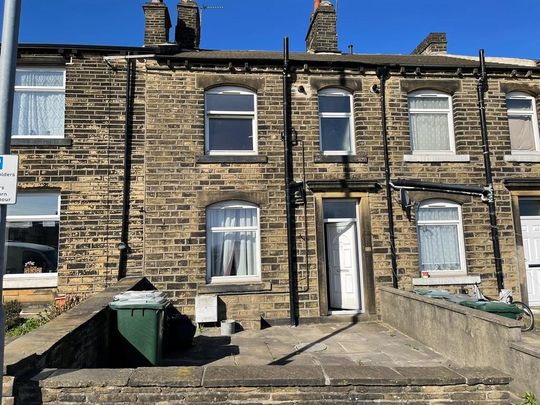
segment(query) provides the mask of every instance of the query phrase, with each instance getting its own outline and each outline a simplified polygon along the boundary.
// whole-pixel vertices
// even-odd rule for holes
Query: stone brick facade
[[[169,39],[169,30],[171,27],[171,22],[169,12],[167,7],[162,0],[156,0],[150,3],[146,3],[143,7],[145,16],[145,23],[144,42],[145,46],[149,46],[162,45],[168,43]]]
[[[277,321],[289,318],[289,289],[283,164],[282,61],[279,52],[179,51],[175,54],[168,51],[137,59],[133,109],[128,125],[131,129],[131,156],[128,275],[144,275],[158,288],[166,291],[180,311],[193,317],[196,295],[218,294],[223,317],[239,320],[251,328],[263,319]],[[298,265],[298,302],[300,318],[315,318],[329,314],[328,286],[322,203],[327,198],[347,198],[359,201],[359,255],[364,313],[376,316],[378,311],[377,286],[391,284],[388,214],[383,186],[384,170],[380,99],[371,89],[380,82],[376,75],[377,66],[392,66],[386,89],[391,177],[447,184],[485,185],[476,93],[477,61],[438,55],[315,55],[307,53],[295,55],[292,61],[292,124],[298,133],[299,145],[294,148],[294,178],[298,181],[305,179],[310,188],[305,206],[296,210]],[[80,48],[68,51],[59,63],[66,68],[66,113],[64,143],[13,143],[13,152],[20,155],[20,189],[59,189],[61,196],[59,292],[85,294],[102,289],[118,278],[118,246],[122,222],[126,73],[125,53],[144,53],[144,49]],[[526,91],[538,98],[540,87],[538,68],[523,61],[495,61],[488,63],[490,85],[486,102],[505,283],[519,298],[525,286],[523,251],[515,228],[520,224],[515,202],[519,195],[540,195],[534,181],[528,189],[509,190],[502,181],[539,178],[539,164],[508,159],[511,144],[504,96],[512,90]],[[260,210],[260,282],[215,286],[207,283],[206,208],[214,202],[240,200],[256,204]],[[218,156],[205,154],[205,91],[220,85],[237,86],[251,90],[257,95],[257,156]],[[452,96],[455,149],[462,161],[420,161],[411,157],[407,93],[420,89],[440,90]],[[487,295],[497,295],[487,205],[478,198],[417,191],[409,193],[415,204],[431,198],[443,198],[461,204],[467,276],[480,276]],[[349,90],[353,98],[354,139],[356,154],[347,157],[320,155],[318,92],[329,87]],[[420,278],[415,210],[410,221],[397,203],[394,213],[400,288],[411,289],[414,278]],[[22,49],[20,64],[37,63],[67,50],[46,47]],[[394,192],[392,198],[397,202],[400,193]],[[447,288],[460,288],[461,281]],[[162,7],[151,2],[144,7]]]

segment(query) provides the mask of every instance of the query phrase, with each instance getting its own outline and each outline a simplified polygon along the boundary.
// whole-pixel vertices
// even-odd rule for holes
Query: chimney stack
[[[177,7],[178,13],[178,18],[175,36],[176,42],[180,48],[187,49],[198,49],[200,45],[200,30],[201,30],[199,6],[195,0],[180,0]]]
[[[337,17],[336,12],[332,4],[329,0],[314,0],[314,11],[311,17],[310,24],[306,38],[306,43],[307,51],[311,53],[339,53],[338,47],[337,30]]]
[[[447,40],[445,32],[431,32],[412,52],[412,54],[426,55],[435,54],[447,54]]]
[[[171,27],[171,21],[167,6],[163,2],[163,0],[151,0],[143,6],[145,18],[144,46],[154,46],[167,44],[169,40],[169,30]]]

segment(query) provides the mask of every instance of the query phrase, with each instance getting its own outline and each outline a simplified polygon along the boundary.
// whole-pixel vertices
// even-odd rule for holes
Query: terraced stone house
[[[486,294],[496,295],[498,286],[486,190],[484,154],[477,93],[480,72],[478,58],[448,54],[445,33],[432,33],[409,55],[373,55],[339,51],[335,9],[329,1],[318,2],[307,27],[306,52],[291,53],[287,62],[282,52],[205,50],[200,48],[200,11],[194,0],[179,0],[174,38],[168,38],[172,24],[167,7],[161,0],[152,0],[143,6],[146,20],[144,46],[135,48],[68,45],[21,45],[19,51],[12,149],[20,157],[18,204],[8,207],[8,258],[5,299],[18,299],[28,304],[49,301],[59,294],[91,294],[127,275],[145,275],[158,288],[166,292],[180,311],[194,317],[197,297],[217,297],[219,317],[238,320],[245,327],[289,321],[291,301],[300,320],[340,315],[376,317],[378,286],[395,283],[402,289],[425,286],[459,289],[480,281]],[[540,143],[537,111],[540,94],[540,68],[535,60],[487,57],[486,111],[503,284],[530,305],[540,305]],[[389,174],[393,212],[390,220],[385,177]],[[286,162],[282,135],[285,130],[292,161]],[[392,266],[391,230],[395,236],[395,273]],[[388,174],[385,169],[384,132],[388,139]],[[287,217],[286,182],[292,209]],[[448,192],[459,185],[463,192]]]

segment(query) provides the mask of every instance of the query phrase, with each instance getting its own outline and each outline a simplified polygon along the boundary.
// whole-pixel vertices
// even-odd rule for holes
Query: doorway
[[[536,198],[520,198],[519,203],[520,217],[523,245],[525,260],[526,279],[527,283],[528,300],[529,306],[540,306],[540,199]]]
[[[357,313],[362,312],[363,304],[361,265],[359,258],[359,243],[358,204],[357,200],[341,199],[324,199],[323,206],[325,241],[326,265],[328,288],[328,298],[330,313],[349,312]]]

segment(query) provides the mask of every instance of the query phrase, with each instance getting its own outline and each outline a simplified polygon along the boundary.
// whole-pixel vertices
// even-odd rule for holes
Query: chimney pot
[[[317,10],[319,7],[321,3],[321,0],[314,0],[314,12],[317,11]]]

